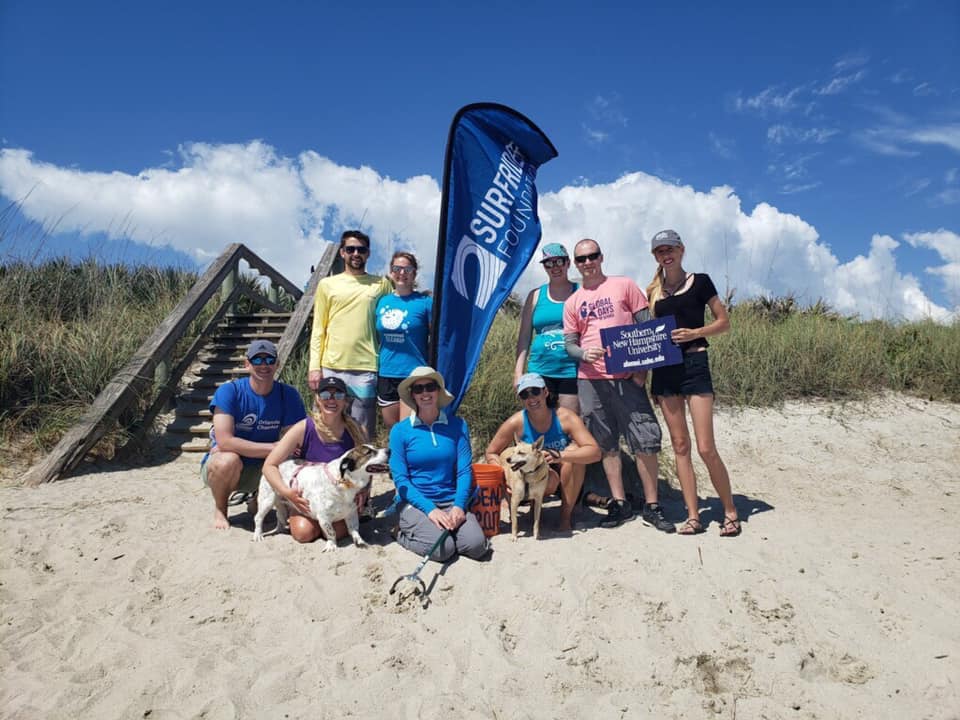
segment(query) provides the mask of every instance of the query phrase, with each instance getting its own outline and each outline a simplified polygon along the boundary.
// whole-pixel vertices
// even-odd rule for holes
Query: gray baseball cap
[[[246,356],[249,360],[260,354],[264,354],[276,358],[278,355],[276,347],[270,340],[259,339],[251,342],[246,352]]]
[[[674,230],[670,229],[666,229],[658,232],[653,237],[651,241],[651,253],[658,247],[663,246],[683,247],[683,243],[678,233]]]

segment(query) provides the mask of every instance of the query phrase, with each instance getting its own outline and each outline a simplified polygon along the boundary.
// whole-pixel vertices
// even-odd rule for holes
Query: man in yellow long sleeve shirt
[[[316,293],[311,336],[308,383],[311,389],[316,390],[321,378],[333,376],[342,378],[353,397],[351,415],[367,432],[369,438],[373,439],[376,429],[376,395],[378,356],[374,312],[379,299],[394,289],[388,278],[368,274],[365,269],[370,250],[370,237],[358,230],[347,230],[341,236],[339,253],[344,263],[344,272],[320,280]]]

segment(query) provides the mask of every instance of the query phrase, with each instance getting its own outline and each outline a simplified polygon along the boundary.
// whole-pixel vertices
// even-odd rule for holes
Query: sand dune
[[[2,716],[9,718],[299,718],[308,717],[493,718],[960,718],[960,407],[891,395],[866,404],[792,403],[779,410],[722,411],[718,419],[718,444],[731,472],[745,530],[740,539],[719,538],[717,501],[703,500],[707,534],[692,538],[663,535],[636,520],[612,531],[594,526],[600,515],[585,508],[573,537],[496,537],[491,561],[427,565],[422,578],[432,585],[428,608],[387,595],[393,580],[415,568],[418,559],[389,540],[389,517],[363,526],[371,548],[344,546],[326,555],[280,534],[252,544],[250,519],[235,507],[237,525],[226,533],[211,530],[212,502],[197,480],[195,456],[135,468],[105,467],[38,489],[0,489],[2,505]],[[683,519],[678,491],[665,495],[668,517]],[[390,488],[379,485],[377,504],[386,507]],[[544,512],[548,528],[557,518],[555,505]]]

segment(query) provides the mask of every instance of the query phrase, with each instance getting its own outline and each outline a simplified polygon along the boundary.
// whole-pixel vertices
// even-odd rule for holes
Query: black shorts
[[[559,378],[555,377],[541,376],[544,380],[547,388],[555,399],[561,394],[574,395],[578,393],[577,377],[567,378]]]
[[[702,395],[714,395],[707,351],[684,353],[682,364],[655,368],[652,373],[651,395],[658,397]]]
[[[400,401],[398,390],[399,384],[406,378],[394,378],[382,376],[378,376],[377,383],[377,398],[378,404],[382,407],[393,405]]]

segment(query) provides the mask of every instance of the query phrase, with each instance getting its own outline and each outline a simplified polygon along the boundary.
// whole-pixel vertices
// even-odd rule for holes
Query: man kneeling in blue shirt
[[[211,491],[215,502],[214,528],[228,529],[227,507],[229,498],[234,492],[253,493],[258,489],[263,461],[287,428],[305,418],[305,409],[298,389],[273,379],[278,370],[276,346],[268,340],[254,340],[247,349],[244,364],[248,376],[220,385],[209,406],[213,414],[212,447],[201,463],[201,478]]]

